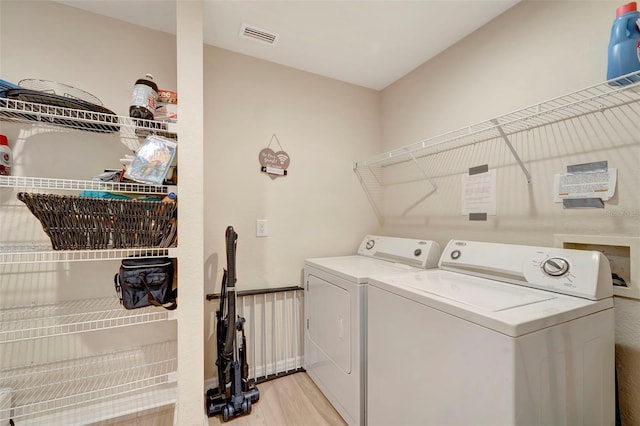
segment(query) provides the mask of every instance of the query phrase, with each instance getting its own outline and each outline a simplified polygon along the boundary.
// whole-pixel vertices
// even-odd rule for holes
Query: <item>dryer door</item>
[[[306,283],[305,294],[305,369],[310,377],[348,424],[363,425],[364,413],[364,362],[362,355],[364,334],[362,330],[362,309],[365,287],[332,274],[313,268],[305,268]]]
[[[351,298],[349,293],[346,289],[313,275],[308,275],[308,289],[306,295],[308,312],[306,325],[308,338],[313,348],[308,353],[311,363],[322,363],[331,362],[347,375],[351,372],[351,355],[350,351],[351,341],[350,330],[351,326],[350,319],[351,315],[350,308]]]

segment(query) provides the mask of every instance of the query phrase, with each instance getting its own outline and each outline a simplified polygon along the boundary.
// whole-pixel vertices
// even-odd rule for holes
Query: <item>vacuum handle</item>
[[[229,357],[233,356],[234,346],[234,342],[236,335],[236,295],[235,291],[236,273],[235,265],[236,261],[237,234],[234,230],[232,226],[228,226],[226,232],[227,275],[227,307],[228,311],[227,318],[227,327],[225,344],[222,356]]]
[[[228,226],[226,230],[226,247],[227,267],[228,275],[227,286],[233,288],[235,287],[236,280],[236,251],[238,234],[234,230],[232,226]]]

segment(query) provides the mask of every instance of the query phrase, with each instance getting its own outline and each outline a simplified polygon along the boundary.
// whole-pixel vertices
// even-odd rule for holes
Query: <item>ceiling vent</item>
[[[243,23],[240,30],[240,37],[249,39],[257,41],[271,45],[275,45],[280,35],[245,23]]]

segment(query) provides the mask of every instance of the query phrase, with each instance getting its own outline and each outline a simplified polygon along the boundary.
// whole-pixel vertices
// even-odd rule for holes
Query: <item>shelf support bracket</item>
[[[378,206],[376,202],[376,198],[370,189],[361,172],[361,168],[358,167],[356,162],[355,165],[354,170],[367,197],[367,198],[373,209],[377,219],[380,225],[384,225],[384,217]],[[375,174],[371,171],[371,167],[365,164],[365,165],[360,167],[365,167],[377,181]]]
[[[511,143],[508,137],[497,120],[498,119],[491,119],[490,121],[495,124],[496,128],[500,135],[503,139],[510,150],[513,156],[522,170],[526,177],[528,185],[531,183],[531,176],[529,172],[525,166],[514,148]]]
[[[434,191],[437,190],[437,186],[427,174],[423,167],[420,164],[415,157],[412,152],[408,151],[407,152],[408,156],[409,156],[420,172],[424,177],[431,185],[432,186]]]

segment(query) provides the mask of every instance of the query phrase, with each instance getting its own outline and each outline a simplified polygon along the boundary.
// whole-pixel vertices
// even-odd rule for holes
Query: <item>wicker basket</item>
[[[42,224],[44,231],[50,238],[54,250],[116,249],[145,247],[150,248],[165,248],[173,245],[177,235],[177,225],[176,220],[177,204],[152,201],[89,198],[73,196],[19,192],[17,198],[23,202]]]

